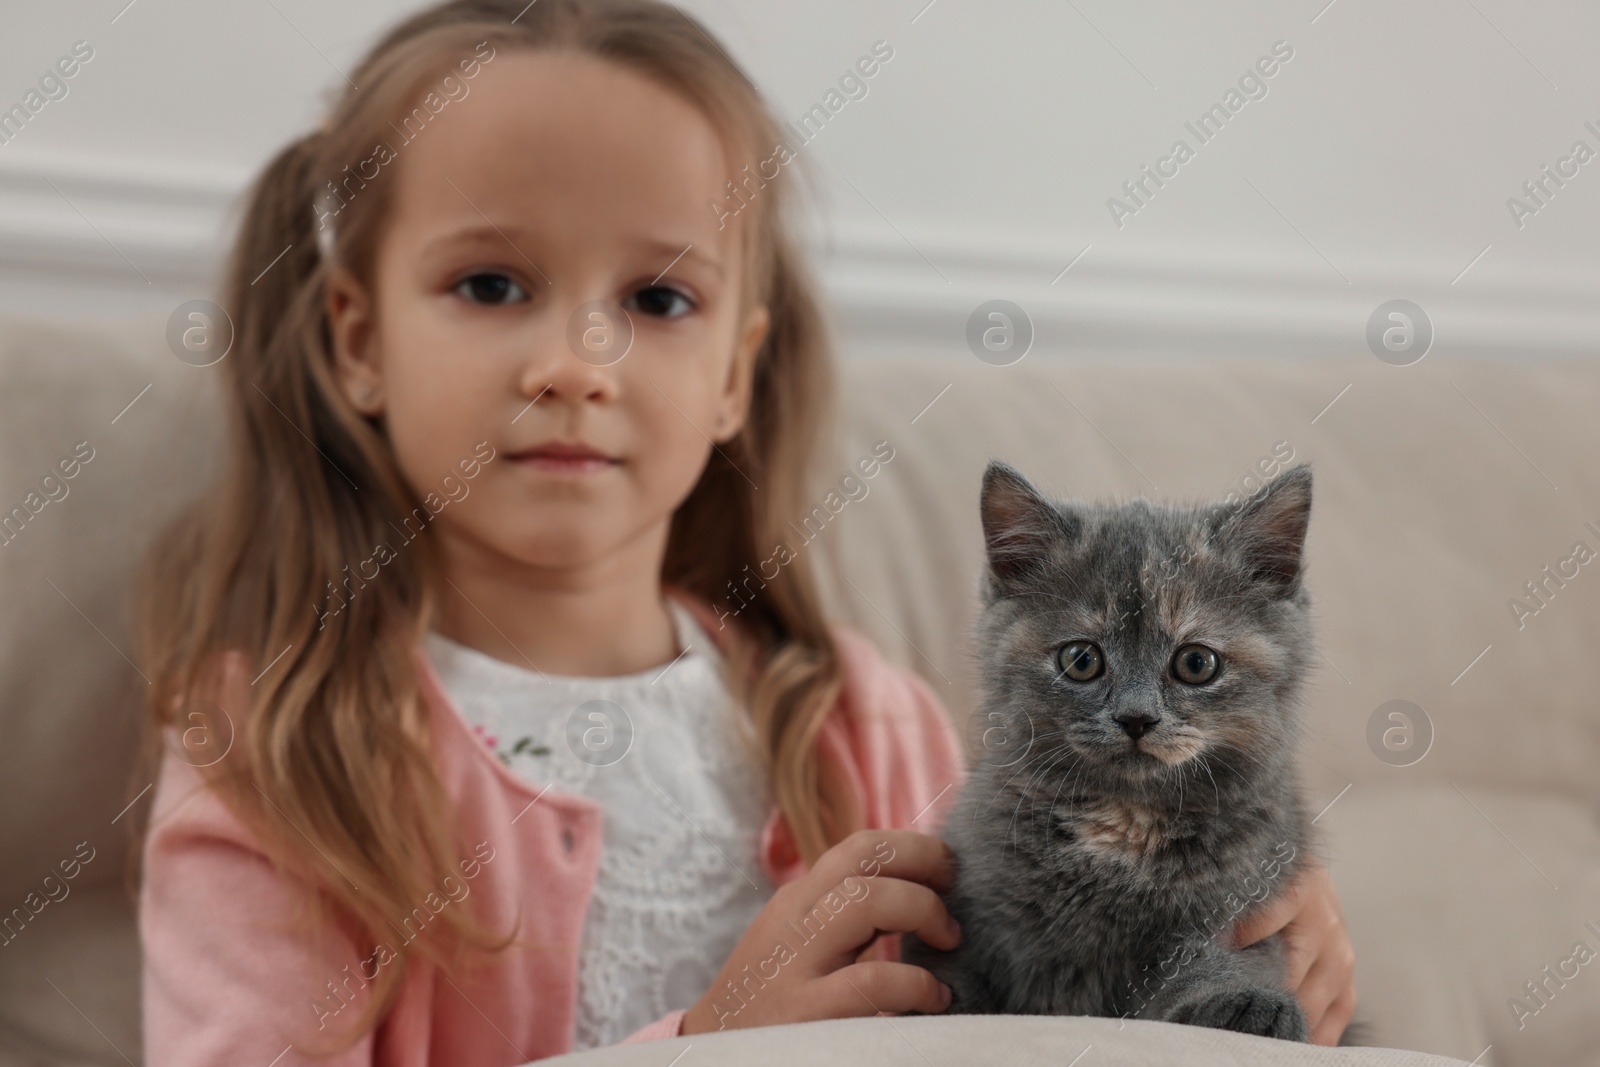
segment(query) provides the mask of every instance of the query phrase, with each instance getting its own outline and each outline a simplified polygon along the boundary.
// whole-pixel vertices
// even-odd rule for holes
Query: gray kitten
[[[944,954],[906,936],[903,958],[929,969],[954,991],[949,1012],[1119,1016],[1187,1023],[1297,1041],[1308,1040],[1307,1019],[1285,983],[1281,942],[1276,935],[1241,951],[1222,943],[1237,920],[1285,888],[1308,858],[1309,831],[1294,764],[1298,695],[1313,653],[1300,555],[1310,515],[1312,475],[1305,465],[1288,470],[1242,503],[1207,507],[1164,507],[1141,499],[1115,506],[1050,503],[1010,466],[993,462],[984,475],[981,509],[989,565],[977,641],[984,699],[975,719],[983,734],[976,764],[946,823],[944,837],[958,857],[958,875],[945,901],[964,932],[958,949]]]

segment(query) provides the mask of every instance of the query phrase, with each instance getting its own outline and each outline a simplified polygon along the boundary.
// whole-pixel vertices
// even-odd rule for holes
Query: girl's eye
[[[455,287],[455,291],[472,302],[490,305],[498,305],[525,301],[529,295],[515,280],[504,274],[496,272],[479,272],[462,279]]]
[[[675,318],[693,309],[695,305],[692,300],[680,291],[664,286],[647,286],[633,294],[623,303],[624,308],[654,317]]]
[[[1082,682],[1092,680],[1102,674],[1104,669],[1103,656],[1099,647],[1092,642],[1077,640],[1065,644],[1058,650],[1057,659],[1061,671],[1071,680]]]
[[[1220,668],[1220,658],[1216,652],[1207,646],[1196,644],[1182,646],[1175,654],[1172,663],[1173,674],[1179,681],[1189,685],[1204,685],[1215,678]]]

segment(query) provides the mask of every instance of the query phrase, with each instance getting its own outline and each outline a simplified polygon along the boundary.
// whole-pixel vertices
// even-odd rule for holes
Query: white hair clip
[[[316,232],[316,242],[320,255],[325,259],[331,258],[333,252],[335,233],[334,227],[322,221]],[[313,207],[313,213],[317,209]]]

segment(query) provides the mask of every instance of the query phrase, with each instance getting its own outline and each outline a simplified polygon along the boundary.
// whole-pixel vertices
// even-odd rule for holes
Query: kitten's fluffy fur
[[[958,877],[946,903],[964,931],[959,948],[942,954],[907,936],[904,958],[928,968],[953,989],[951,1012],[1081,1014],[1174,1021],[1307,1041],[1307,1020],[1285,984],[1278,936],[1241,951],[1223,944],[1235,922],[1286,887],[1308,857],[1309,831],[1294,764],[1298,695],[1313,653],[1300,555],[1310,513],[1312,478],[1307,466],[1289,469],[1241,505],[1178,508],[1137,500],[1113,507],[1050,503],[1013,469],[994,462],[984,476],[981,510],[989,563],[978,642],[984,700],[975,717],[976,765],[946,824],[945,837],[958,856]],[[1200,685],[1179,681],[1174,652],[1191,642],[1214,650],[1221,662],[1214,679]],[[1057,652],[1074,639],[1091,641],[1101,652],[1101,674],[1079,682],[1067,677]]]

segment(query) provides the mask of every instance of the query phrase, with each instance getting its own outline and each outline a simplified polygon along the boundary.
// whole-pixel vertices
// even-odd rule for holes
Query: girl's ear
[[[348,402],[365,416],[378,416],[384,411],[383,385],[379,348],[375,335],[372,301],[365,287],[344,267],[336,267],[330,272],[326,285],[326,311],[330,329],[335,376]]]
[[[754,362],[770,328],[770,314],[765,304],[754,308],[747,314],[724,389],[714,436],[719,444],[736,437],[747,419],[753,386]]]

